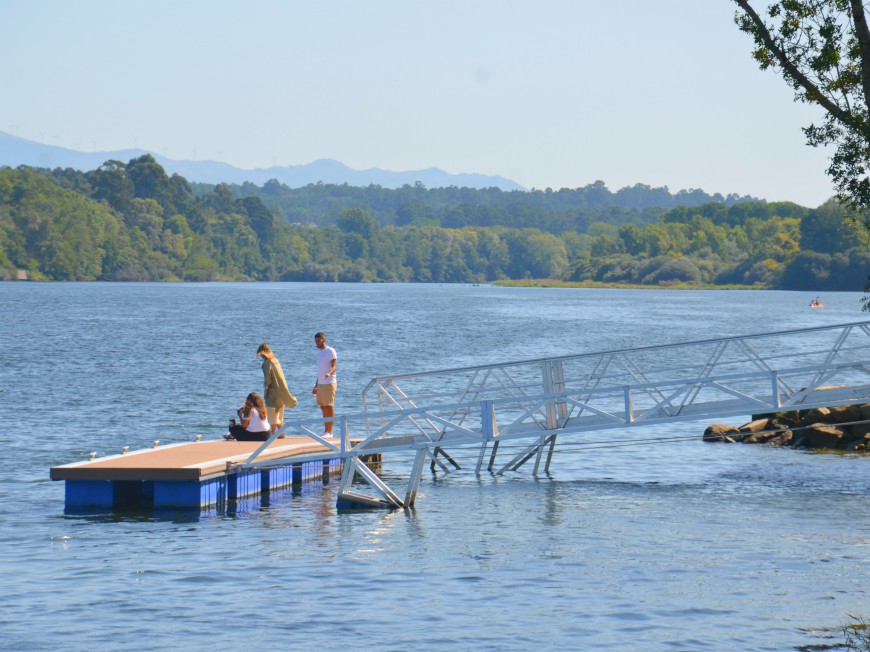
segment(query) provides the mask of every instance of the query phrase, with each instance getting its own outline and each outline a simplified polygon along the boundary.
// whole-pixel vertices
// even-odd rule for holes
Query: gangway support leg
[[[537,476],[545,444],[546,438],[542,438],[539,443],[535,457],[535,461],[533,469],[533,476]]]
[[[445,464],[438,459],[439,454],[445,458],[456,470],[461,469],[461,467],[442,447],[436,447],[430,454],[432,458],[430,466],[430,470],[434,472],[436,463],[445,473],[449,473],[450,471]]]
[[[482,467],[483,461],[487,450],[488,444],[485,440],[481,445],[480,451],[475,471],[475,475],[479,476]]]
[[[339,494],[350,492],[354,476],[354,471],[352,466],[347,459],[343,465],[341,479],[339,485]]]
[[[411,507],[414,505],[428,450],[424,448],[417,451],[414,464],[412,470],[404,503],[405,507]]]
[[[554,452],[556,440],[556,435],[552,435],[550,438],[550,444],[549,449],[544,468],[544,473],[549,473],[550,465]]]
[[[489,441],[493,441],[493,447],[488,467],[488,471],[492,471],[495,461],[496,454],[499,446],[499,441],[495,438],[498,433],[498,427],[494,403],[490,400],[481,401],[481,431],[483,439],[476,469],[476,475],[480,475],[480,471]]]
[[[556,438],[555,434],[543,437],[538,448],[538,449],[533,472],[534,477],[538,475],[540,464],[545,448],[549,448],[547,459],[545,465],[545,472],[549,472],[549,466],[552,456]]]
[[[496,440],[493,445],[493,446],[488,467],[488,471],[492,472],[494,465],[495,461],[497,452],[501,441]]]
[[[435,472],[436,465],[442,469],[446,473],[450,472],[446,465],[442,461],[438,459],[438,449],[436,448],[434,452],[430,450],[427,454],[427,456],[431,456],[430,471]]]
[[[548,436],[541,436],[536,442],[525,449],[517,455],[497,472],[497,475],[501,475],[508,470],[517,470],[530,459],[535,455],[540,453],[545,445],[545,442],[548,438]]]
[[[437,453],[439,453],[446,458],[449,463],[457,470],[461,469],[461,467],[444,449],[439,447],[436,450]]]

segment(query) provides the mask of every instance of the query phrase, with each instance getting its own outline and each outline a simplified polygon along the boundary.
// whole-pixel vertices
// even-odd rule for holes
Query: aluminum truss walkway
[[[303,430],[330,448],[327,454],[343,458],[344,467],[338,499],[339,507],[381,505],[389,507],[412,507],[426,461],[445,469],[460,468],[448,452],[452,448],[473,446],[478,449],[476,473],[483,468],[499,474],[534,460],[534,473],[549,469],[558,435],[581,441],[585,433],[788,410],[870,402],[870,321],[830,326],[469,367],[374,377],[363,391],[364,413],[335,417],[340,440],[323,440],[314,433],[324,420],[288,421],[285,430]],[[400,496],[360,460],[377,452],[411,462],[404,494]],[[526,440],[528,445],[504,464],[496,465],[499,444],[506,440]],[[355,476],[362,478],[376,496],[356,492],[352,485]],[[243,467],[267,466],[271,462],[257,462],[255,452]]]

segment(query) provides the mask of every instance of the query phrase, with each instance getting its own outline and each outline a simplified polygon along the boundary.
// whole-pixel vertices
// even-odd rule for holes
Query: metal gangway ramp
[[[301,429],[342,457],[344,465],[338,499],[339,507],[365,506],[412,507],[426,461],[447,471],[460,468],[449,451],[460,446],[478,448],[476,469],[500,474],[534,460],[534,473],[549,470],[558,436],[581,440],[586,433],[623,430],[647,425],[716,419],[732,416],[870,402],[870,321],[801,329],[494,364],[374,377],[363,390],[364,413],[334,417],[341,440],[323,440],[304,424],[324,420],[287,421],[285,431]],[[406,489],[402,498],[359,459],[374,453],[407,458],[410,463]],[[506,462],[495,464],[501,442],[523,439],[528,444]],[[358,492],[352,484],[355,476],[363,479],[375,496]],[[270,464],[257,461],[255,452],[243,466],[248,468]]]

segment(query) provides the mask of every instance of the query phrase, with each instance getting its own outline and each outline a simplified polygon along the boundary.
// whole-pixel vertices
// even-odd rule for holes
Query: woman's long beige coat
[[[287,383],[280,364],[275,357],[271,360],[265,358],[262,367],[264,378],[264,401],[266,406],[274,408],[278,410],[285,408],[291,409],[297,405],[298,401],[288,388]]]

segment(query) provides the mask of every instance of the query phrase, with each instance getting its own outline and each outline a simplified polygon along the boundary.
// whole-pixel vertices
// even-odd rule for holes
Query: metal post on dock
[[[624,408],[625,422],[628,424],[634,420],[633,412],[631,388],[628,384],[624,388]]]
[[[771,377],[772,395],[771,401],[775,409],[778,411],[781,405],[780,400],[780,395],[779,382],[778,375],[776,370],[772,370],[770,373]]]
[[[408,486],[405,499],[405,507],[412,507],[414,505],[427,455],[427,449],[423,448],[418,450],[416,455],[415,460],[409,480]]]

